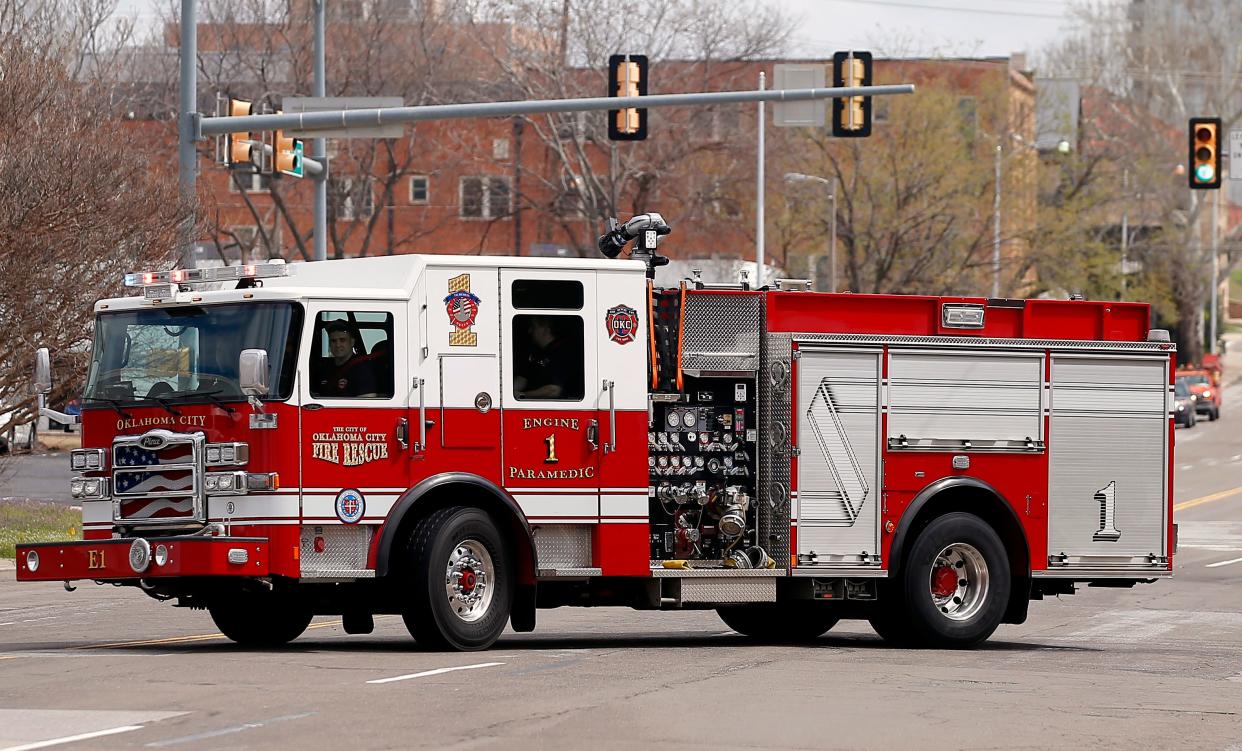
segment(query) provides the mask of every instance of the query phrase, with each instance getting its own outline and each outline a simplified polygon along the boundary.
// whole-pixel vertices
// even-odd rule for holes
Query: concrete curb
[[[14,559],[10,559],[0,558],[0,571],[16,571],[16,564]]]

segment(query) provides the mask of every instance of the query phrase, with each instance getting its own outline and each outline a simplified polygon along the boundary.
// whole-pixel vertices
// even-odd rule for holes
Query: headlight
[[[168,562],[168,551],[165,545],[161,544],[156,546],[153,557],[153,559],[156,565],[162,567]]]
[[[1211,398],[1212,394],[1211,390],[1205,390],[1202,395],[1206,398]]]
[[[26,561],[26,565],[28,570],[32,573],[36,572],[38,570],[40,563],[38,553],[33,550],[27,552]]]
[[[209,446],[206,450],[206,460],[210,463],[218,463],[220,460],[221,452],[219,447]]]
[[[70,484],[71,496],[75,498],[80,498],[84,492],[84,480],[80,479],[73,479]]]
[[[1184,411],[1185,407],[1182,403],[1178,403],[1176,406],[1177,411]]]

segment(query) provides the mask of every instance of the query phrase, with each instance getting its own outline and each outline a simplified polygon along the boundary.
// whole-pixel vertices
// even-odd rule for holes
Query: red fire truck
[[[317,614],[340,615],[348,633],[369,633],[376,613],[400,614],[420,645],[457,650],[487,649],[507,626],[530,632],[539,607],[616,605],[642,609],[713,609],[738,633],[765,639],[813,639],[842,619],[867,619],[886,640],[937,646],[968,646],[1025,617],[1029,600],[1075,592],[1075,585],[1126,586],[1172,576],[1173,347],[1141,303],[815,293],[785,280],[760,289],[687,280],[668,288],[653,285],[658,222],[613,227],[609,256],[637,234],[636,260],[403,256],[142,273],[126,278],[141,294],[98,302],[93,357],[83,397],[83,448],[72,453],[72,491],[83,507],[83,540],[18,546],[20,581],[91,580],[129,586],[174,605],[206,608],[224,635],[242,644],[275,645],[294,640]]]

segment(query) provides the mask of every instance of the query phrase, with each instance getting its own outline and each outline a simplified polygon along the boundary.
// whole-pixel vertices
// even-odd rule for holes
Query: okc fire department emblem
[[[449,320],[453,328],[449,334],[449,346],[477,346],[477,335],[472,329],[479,311],[480,298],[470,292],[471,282],[469,274],[463,274],[449,280],[448,285],[449,294],[444,300]]]
[[[637,312],[634,308],[623,305],[619,305],[607,311],[605,323],[610,339],[620,344],[625,344],[634,340],[638,327],[638,319]]]
[[[361,520],[365,512],[365,499],[361,492],[356,489],[344,489],[336,496],[335,508],[336,514],[341,521],[347,524],[354,524]]]

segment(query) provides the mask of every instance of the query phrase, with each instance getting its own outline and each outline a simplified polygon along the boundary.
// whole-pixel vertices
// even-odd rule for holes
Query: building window
[[[460,181],[460,216],[464,218],[472,218],[493,219],[508,216],[511,212],[511,202],[510,179],[506,177],[496,177],[463,177]]]
[[[389,313],[354,311],[324,311],[317,317],[310,356],[311,374],[310,392],[313,398],[392,398],[394,391],[393,316]]]
[[[872,118],[874,123],[886,123],[890,121],[890,110],[892,101],[890,97],[881,96],[871,98],[872,106]]]
[[[409,202],[412,204],[427,204],[429,201],[429,180],[428,176],[422,175],[415,175],[410,178],[410,193]]]
[[[269,192],[271,176],[265,174],[236,171],[231,173],[228,182],[228,192],[236,194],[243,192],[250,193],[260,193]]]
[[[512,322],[512,350],[514,358],[514,394],[517,400],[541,400],[580,401],[584,395],[584,334],[583,319],[578,316],[554,315],[523,315],[514,315]]]
[[[329,212],[338,221],[368,220],[374,212],[374,200],[373,179],[365,178],[342,177],[329,179]]]

